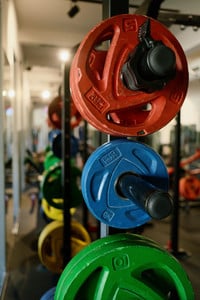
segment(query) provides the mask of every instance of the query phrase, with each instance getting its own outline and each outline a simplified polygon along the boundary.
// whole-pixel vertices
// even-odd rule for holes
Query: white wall
[[[5,31],[4,32],[4,49],[7,56],[8,60],[11,65],[13,64],[13,54],[15,54],[16,60],[20,61],[22,58],[22,54],[20,46],[18,40],[19,42],[18,35],[18,23],[16,15],[15,7],[14,2],[13,0],[7,0],[9,1],[5,1],[5,11],[4,26]]]
[[[196,127],[197,131],[200,131],[200,81],[198,78],[197,80],[190,81],[187,95],[182,107],[181,116],[181,123],[184,125],[189,125],[196,124]]]
[[[33,115],[32,124],[33,124],[32,128],[39,131],[38,137],[38,141],[37,150],[39,152],[45,150],[48,144],[48,133],[50,129],[49,128],[47,124],[47,106],[42,106],[44,107],[38,107],[34,108],[33,113],[32,111]]]
[[[199,80],[194,80],[189,82],[188,91],[185,99],[181,108],[181,125],[185,126],[186,125],[196,125],[196,130],[200,132],[200,80],[198,79]],[[174,119],[158,132],[159,134],[160,142],[161,144],[165,144],[169,143],[170,139],[170,132],[175,125],[176,123],[175,119]]]

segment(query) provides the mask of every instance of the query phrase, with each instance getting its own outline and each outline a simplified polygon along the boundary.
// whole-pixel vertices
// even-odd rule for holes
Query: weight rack
[[[64,238],[63,236],[64,244],[64,266],[69,262],[71,253],[70,244],[70,231],[71,233],[70,222],[71,218],[70,213],[70,200],[71,196],[70,177],[70,111],[70,98],[69,77],[70,65],[65,64],[63,72],[64,79],[63,83],[64,87],[63,100],[64,98],[63,113],[62,133],[64,138],[62,145],[63,160],[62,179],[63,194],[64,204]],[[179,191],[178,187],[179,173],[180,151],[180,112],[177,116],[176,133],[175,140],[176,138],[175,152],[176,150],[175,169],[174,196],[174,208],[172,216],[171,229],[171,234],[170,238],[171,242],[172,252],[175,256],[179,256],[178,243],[179,210]],[[102,18],[106,19],[116,15],[129,13],[129,0],[122,1],[108,0],[102,0]],[[113,228],[109,227],[103,223],[100,223],[100,237],[104,237],[108,235],[120,231]],[[153,11],[149,9],[146,15],[153,18],[157,18],[159,7],[162,1],[158,1],[160,2]],[[87,229],[87,208],[84,205],[83,223]],[[84,148],[87,147],[87,127],[85,124],[85,141]],[[108,135],[107,140],[110,141],[117,138],[111,135]],[[85,152],[85,159],[87,154]]]
[[[71,223],[70,206],[71,196],[72,194],[70,182],[71,175],[70,154],[70,135],[71,137],[70,130],[71,132],[70,123],[70,117],[71,113],[70,106],[70,98],[69,79],[69,75],[70,67],[66,62],[63,68],[63,99],[62,122],[62,137],[63,135],[62,144],[62,155],[63,159],[62,174],[62,190],[64,202],[63,213],[64,226],[63,231],[63,253],[66,255],[63,255],[63,262],[64,266],[70,261],[71,255]]]

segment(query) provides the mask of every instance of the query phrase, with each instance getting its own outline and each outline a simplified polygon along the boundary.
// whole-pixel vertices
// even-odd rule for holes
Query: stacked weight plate
[[[130,199],[125,197],[118,188],[118,181],[125,173],[140,178],[148,183],[153,188],[167,192],[168,186],[168,176],[166,168],[160,157],[150,148],[140,143],[128,141],[127,137],[144,136],[157,131],[171,121],[179,111],[186,95],[188,84],[188,72],[186,59],[183,51],[179,43],[167,28],[155,20],[142,16],[129,14],[116,16],[103,21],[90,31],[80,45],[72,63],[70,74],[70,87],[73,101],[83,118],[96,128],[104,133],[127,138],[112,141],[103,145],[92,154],[85,165],[81,182],[84,199],[90,210],[97,219],[109,226],[124,229],[128,229],[136,227],[147,222],[150,218],[143,206],[140,205],[134,195],[138,195],[137,186],[130,186],[129,192],[134,196]],[[140,300],[161,300],[165,299],[178,300],[194,300],[193,290],[187,275],[179,262],[164,249],[153,241],[141,236],[126,233],[109,236],[100,239],[90,244],[73,257],[62,273],[56,289],[55,300]],[[167,53],[172,53],[175,60],[173,67],[173,76],[166,80],[162,78],[149,77],[141,72],[140,67],[146,67],[151,71],[151,52],[157,60],[156,48],[159,43]],[[148,44],[145,54],[148,58],[143,66],[140,60],[136,60],[139,48],[143,51]],[[125,81],[126,74],[132,76],[134,88],[129,87],[130,80]],[[155,87],[157,83],[162,83],[162,87],[151,89],[151,85]],[[162,65],[163,59],[155,67]],[[162,206],[162,200],[157,202]],[[106,44],[105,49],[101,44]],[[123,71],[126,66],[125,74]]]
[[[177,260],[153,241],[138,235],[126,234],[117,234],[115,235],[106,237],[92,243],[84,249],[71,260],[61,275],[56,290],[55,300],[68,300],[83,299],[92,300],[96,299],[100,300],[113,299],[111,300],[132,299],[143,299],[154,300],[173,299],[190,300],[194,299],[192,287],[185,272]]]

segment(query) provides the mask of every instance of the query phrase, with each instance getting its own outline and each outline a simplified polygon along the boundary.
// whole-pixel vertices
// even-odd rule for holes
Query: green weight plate
[[[160,250],[160,246],[154,241],[148,238],[141,235],[126,233],[128,234],[117,234],[103,238],[104,244],[104,248],[108,243],[109,247],[111,244],[113,248],[114,243],[119,242],[119,240],[123,242],[124,241],[129,240],[134,242],[135,243],[145,244],[145,245],[149,244],[149,246],[158,247]],[[75,263],[78,267],[80,261],[84,260],[84,257],[89,255],[97,251],[98,248],[102,248],[102,239],[100,239],[93,242],[91,243],[81,251],[81,255],[77,255],[74,259],[77,261]],[[71,268],[74,268],[74,260],[72,261],[70,261],[67,267],[68,272],[70,273]],[[164,249],[163,249],[164,251],[166,250]]]
[[[159,246],[154,240],[148,238],[141,235],[133,234],[129,233],[127,234],[117,234],[110,236],[106,237],[105,236],[103,240],[104,242],[103,246],[104,250],[107,245],[111,250],[112,246],[114,248],[118,245],[119,241],[124,242],[128,240],[133,241],[133,242],[138,244],[147,246],[147,245],[160,248],[160,244]],[[102,239],[99,239],[85,247],[81,250],[81,255],[77,254],[73,259],[67,266],[67,272],[63,272],[62,277],[62,283],[60,283],[61,286],[63,282],[63,289],[65,285],[65,280],[68,280],[68,276],[71,276],[71,270],[75,268],[79,268],[79,264],[86,258],[83,258],[89,256],[92,254],[96,255],[97,248],[102,249]],[[162,250],[165,251],[165,249]]]
[[[147,246],[157,248],[161,251],[161,249],[158,244],[152,243],[147,240],[146,242],[144,238],[140,239],[139,236],[127,235],[126,236],[121,234],[121,235],[117,234],[117,235],[103,239],[104,241],[103,246],[102,244],[102,240],[95,241],[85,248],[85,249],[81,250],[81,255],[76,255],[75,260],[70,261],[67,267],[67,271],[65,274],[65,279],[63,279],[63,285],[66,279],[67,281],[69,276],[71,276],[72,269],[74,273],[79,272],[80,267],[81,267],[84,262],[86,257],[96,257],[98,251],[109,251],[119,246],[124,247],[124,243],[128,243],[132,245],[133,241],[138,246]],[[163,251],[165,251],[164,248]]]
[[[65,283],[69,275],[74,268],[75,266],[79,266],[79,263],[86,257],[94,252],[96,252],[98,248],[102,249],[102,239],[100,239],[93,242],[91,243],[85,247],[81,250],[81,255],[77,254],[68,264],[67,267],[62,274],[62,276],[59,282],[59,289],[62,289],[62,285],[64,289]],[[109,246],[114,247],[114,246],[117,241],[118,244],[119,238],[121,241],[126,240],[126,236],[123,234],[117,234],[119,235],[114,235],[107,237],[104,238],[104,245],[106,245],[108,243]]]
[[[61,161],[61,159],[55,156],[51,150],[49,151],[48,151],[45,157],[44,164],[44,170],[50,170],[48,169]]]
[[[83,262],[86,262],[88,255],[91,259],[95,259],[95,257],[98,257],[98,252],[105,253],[106,256],[108,252],[119,247],[124,247],[125,238],[121,237],[120,238],[119,240],[116,239],[117,235],[116,234],[114,240],[112,235],[111,239],[109,244],[109,239],[106,238],[105,243],[102,244],[102,239],[93,243],[81,251],[82,255],[78,255],[69,263],[67,267],[62,274],[57,287],[57,292],[62,290],[63,292],[64,293],[66,290],[66,282],[72,275],[72,271],[74,275],[79,273],[79,269],[83,267]],[[90,279],[87,283],[90,289],[91,292],[93,288],[96,288],[96,282],[95,282],[97,273],[93,273]],[[69,294],[67,292],[67,298],[65,294],[58,293],[55,299],[56,300],[60,299],[68,299],[68,298]],[[87,297],[86,295],[86,291],[84,291],[85,299],[95,299],[97,298],[90,297],[87,293]],[[81,299],[78,295],[73,299]],[[71,296],[69,299],[72,299]],[[96,245],[97,243],[97,247],[95,247]]]
[[[83,294],[85,300],[136,299],[161,300],[166,299],[194,300],[194,296],[191,284],[184,270],[177,260],[166,251],[147,239],[147,243],[145,245],[145,238],[132,237],[127,234],[121,234],[107,237],[93,243],[84,249],[71,260],[61,275],[56,290],[55,300],[74,300],[83,299]]]
[[[63,208],[63,202],[55,202],[54,199],[61,199],[62,197],[61,178],[61,167],[60,163],[58,163],[51,167],[47,170],[43,177],[43,180],[41,186],[43,196],[47,201],[49,204],[50,205],[56,208],[61,209]]]
[[[55,208],[59,209],[63,209],[63,202],[57,202],[56,199],[62,199],[63,194],[62,193],[62,188],[61,184],[62,180],[62,170],[61,163],[56,163],[58,164],[55,164],[46,171],[43,177],[43,180],[41,184],[41,189],[44,197],[50,206],[52,206]],[[71,168],[71,181],[70,179],[71,187],[71,192],[70,207],[76,207],[81,204],[82,200],[83,201],[81,189],[79,187],[79,183],[81,176],[81,171],[77,167],[73,166]]]

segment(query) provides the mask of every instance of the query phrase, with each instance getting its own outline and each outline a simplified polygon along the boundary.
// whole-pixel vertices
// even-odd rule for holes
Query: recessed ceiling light
[[[49,99],[51,95],[50,91],[46,90],[45,89],[42,93],[42,98],[45,99]]]
[[[60,51],[59,55],[60,59],[62,62],[66,62],[69,61],[70,57],[70,51],[68,50],[64,50]]]
[[[10,98],[14,98],[15,96],[15,91],[11,89],[12,90],[8,90],[8,97]]]

